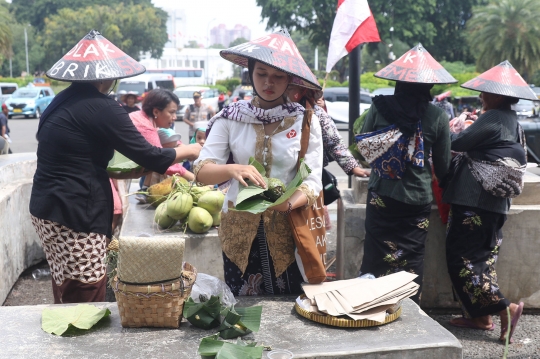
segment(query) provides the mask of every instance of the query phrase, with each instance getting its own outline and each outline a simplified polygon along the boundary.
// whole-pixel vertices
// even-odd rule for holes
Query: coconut
[[[167,215],[167,202],[163,202],[165,203],[160,204],[156,209],[154,217],[154,221],[163,229],[167,229],[173,226],[177,221]]]
[[[213,215],[221,212],[225,197],[221,191],[210,191],[202,194],[198,201],[198,207],[206,209],[211,215]]]
[[[213,190],[211,188],[207,186],[199,187],[193,186],[191,189],[190,194],[192,195],[193,201],[194,203],[198,203],[199,198],[201,197],[203,193]]]
[[[174,219],[179,220],[183,219],[188,216],[189,212],[193,206],[193,202],[192,197],[188,194],[178,192],[178,193],[173,194],[171,198],[166,201],[167,205],[167,210],[166,212],[168,216]]]
[[[213,224],[213,219],[209,212],[202,208],[195,207],[189,212],[188,221],[188,225],[189,229],[195,233],[202,233],[206,232],[210,229]]]
[[[157,207],[167,199],[167,197],[171,192],[173,188],[173,178],[169,177],[163,181],[153,185],[148,188],[148,195],[147,199],[149,203],[151,203],[155,207]]]
[[[213,222],[212,226],[218,226],[220,225],[221,217],[221,211],[217,213],[213,215],[212,214]]]

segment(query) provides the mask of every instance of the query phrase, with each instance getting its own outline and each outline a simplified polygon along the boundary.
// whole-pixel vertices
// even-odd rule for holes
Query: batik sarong
[[[101,302],[105,300],[106,278],[106,267],[104,262],[106,253],[106,235],[102,234],[77,232],[56,222],[37,218],[32,215],[32,223],[37,232],[42,244],[52,274],[52,286],[55,304],[86,302]]]
[[[244,296],[283,294],[299,294],[303,293],[301,285],[303,278],[295,260],[281,275],[276,277],[272,259],[268,247],[263,221],[261,220],[249,254],[249,261],[244,273],[223,253],[225,281],[235,296],[239,295]]]
[[[461,305],[464,318],[474,318],[497,313],[509,306],[509,301],[505,299],[499,288],[497,281],[497,274],[494,267],[502,241],[502,229],[507,215],[488,211],[478,208],[452,204],[447,230],[446,247],[446,256],[449,274],[455,294]]]
[[[376,192],[370,191],[367,199],[365,227],[366,231],[362,264],[360,270],[362,274],[371,273],[376,277],[380,277],[401,271],[405,271],[419,275],[415,280],[420,286],[417,294],[410,298],[419,303],[421,295],[423,276],[425,245],[431,208],[431,204],[421,205],[410,205],[385,196],[380,196]]]

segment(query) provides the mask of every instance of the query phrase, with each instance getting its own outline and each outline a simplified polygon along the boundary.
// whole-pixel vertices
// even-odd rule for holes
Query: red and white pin
[[[287,133],[286,137],[290,139],[296,137],[297,133],[293,128],[291,131]]]

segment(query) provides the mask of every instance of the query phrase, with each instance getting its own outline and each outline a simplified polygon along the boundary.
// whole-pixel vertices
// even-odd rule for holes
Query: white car
[[[331,101],[326,101],[326,105],[328,114],[334,121],[338,130],[348,130],[349,122],[349,102],[339,101],[329,102]],[[359,112],[360,115],[369,109],[371,106],[370,104],[360,103],[360,107]]]
[[[173,91],[178,97],[180,101],[180,105],[177,112],[177,120],[183,120],[185,112],[188,106],[194,103],[193,97],[193,93],[197,91],[201,93],[202,97],[202,102],[212,107],[217,114],[218,108],[218,103],[219,91],[208,87],[194,86],[184,86],[182,87],[178,87]]]

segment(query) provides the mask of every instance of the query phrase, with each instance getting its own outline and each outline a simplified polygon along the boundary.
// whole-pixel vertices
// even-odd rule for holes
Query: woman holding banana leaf
[[[113,215],[113,199],[107,166],[113,155],[115,149],[145,168],[163,174],[170,165],[183,159],[197,157],[200,149],[198,144],[175,149],[165,149],[156,147],[147,142],[133,124],[125,110],[115,101],[107,96],[115,79],[134,76],[145,71],[145,68],[112,44],[93,29],[47,72],[47,76],[57,80],[73,82],[69,87],[56,96],[41,117],[38,130],[37,168],[34,177],[30,206],[33,224],[41,240],[52,275],[52,286],[55,303],[100,302],[105,300],[106,277],[105,254],[107,240],[111,238]],[[133,178],[140,177],[144,170],[137,170],[127,175]]]
[[[296,262],[292,232],[286,217],[293,209],[314,204],[321,189],[322,149],[321,129],[317,119],[313,116],[310,133],[303,135],[301,131],[305,108],[299,104],[288,102],[285,92],[290,82],[314,89],[320,89],[318,82],[305,63],[287,32],[280,31],[220,52],[222,57],[240,66],[247,67],[257,96],[252,101],[239,101],[226,107],[209,122],[209,134],[199,158],[194,164],[194,171],[197,181],[207,184],[215,184],[231,180],[231,186],[226,196],[219,233],[222,244],[225,280],[235,295],[282,294],[301,293],[302,274]],[[240,188],[249,183],[266,188],[265,181],[257,169],[249,163],[251,156],[261,163],[268,177],[277,178],[285,184],[290,183],[296,174],[301,135],[309,136],[309,144],[304,161],[312,171],[289,199],[258,214],[234,210]],[[227,164],[230,155],[234,163]]]

